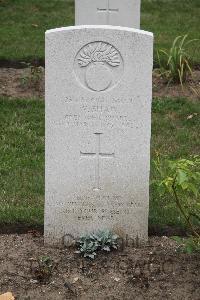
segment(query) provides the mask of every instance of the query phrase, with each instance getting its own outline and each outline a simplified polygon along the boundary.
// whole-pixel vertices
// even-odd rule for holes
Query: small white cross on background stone
[[[105,13],[106,15],[106,24],[110,25],[111,18],[111,14],[114,13],[119,13],[119,8],[112,8],[110,5],[110,1],[108,0],[107,2],[107,6],[104,8],[97,8],[97,11],[100,13]]]
[[[121,26],[135,28],[140,28],[140,12],[141,0],[75,0],[75,25],[108,25]]]

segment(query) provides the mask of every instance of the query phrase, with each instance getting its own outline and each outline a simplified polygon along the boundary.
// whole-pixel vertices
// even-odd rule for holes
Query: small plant
[[[119,236],[107,230],[105,231],[99,231],[96,233],[89,234],[81,237],[77,242],[78,251],[75,252],[81,254],[85,257],[88,257],[94,259],[97,254],[97,251],[105,251],[109,252],[113,249],[117,249],[118,247],[117,241],[118,241]]]
[[[40,282],[46,283],[47,282],[48,282],[52,274],[53,270],[55,266],[52,261],[51,258],[47,257],[48,256],[44,256],[40,258],[36,261],[36,265],[34,268],[32,264],[31,267],[31,269],[35,279]]]
[[[154,162],[154,163],[159,175],[159,179],[156,180],[157,185],[161,194],[165,193],[166,191],[172,195],[172,198],[175,203],[177,208],[181,214],[192,233],[196,239],[200,239],[200,236],[196,229],[194,224],[194,220],[199,223],[200,221],[200,203],[199,199],[200,193],[200,156],[195,156],[191,159],[180,159],[173,161],[166,159],[161,160],[159,154]]]
[[[192,76],[192,60],[188,52],[187,51],[189,45],[194,42],[198,41],[198,39],[188,40],[187,41],[188,35],[183,35],[185,36],[180,36],[176,37],[169,51],[164,50],[162,49],[157,51],[157,55],[161,76],[164,77],[169,83],[171,82],[180,83],[183,87],[183,83],[187,80],[187,76],[189,72]]]
[[[39,66],[34,66],[29,63],[26,64],[26,65],[29,69],[27,74],[22,77],[21,78],[21,83],[23,86],[32,87],[37,89],[39,88],[43,73],[43,68]]]
[[[107,230],[105,231],[100,231],[96,234],[94,234],[95,239],[99,242],[98,243],[100,250],[106,251],[109,252],[113,249],[117,249],[118,247],[118,240],[119,236]]]
[[[179,245],[178,251],[183,252],[190,254],[196,252],[200,252],[200,239],[198,238],[191,237],[187,238],[182,238],[178,236],[175,236],[171,238],[176,241]]]
[[[98,248],[98,243],[93,236],[93,234],[89,235],[81,236],[81,237],[77,242],[78,248],[79,250],[75,252],[78,253],[83,254],[84,257],[88,257],[94,259],[96,255],[96,252]]]

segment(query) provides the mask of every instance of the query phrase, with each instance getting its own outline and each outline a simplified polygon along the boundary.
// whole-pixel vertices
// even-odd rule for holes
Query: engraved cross
[[[108,0],[107,5],[107,7],[105,8],[97,8],[97,11],[100,13],[106,13],[107,24],[104,25],[109,25],[110,21],[110,14],[113,13],[118,13],[119,11],[119,9],[117,8],[111,8],[110,5],[110,1]]]
[[[100,190],[100,158],[114,158],[115,154],[116,153],[105,153],[101,152],[101,137],[102,133],[95,133],[96,139],[96,150],[94,153],[88,152],[89,153],[80,152],[81,157],[93,157],[96,159],[95,168],[95,185],[94,190],[96,191]]]

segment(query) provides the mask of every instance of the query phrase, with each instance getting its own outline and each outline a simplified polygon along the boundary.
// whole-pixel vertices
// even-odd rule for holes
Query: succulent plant
[[[88,257],[94,259],[96,255],[96,251],[104,251],[109,252],[113,249],[117,249],[118,247],[118,240],[119,236],[115,234],[114,234],[108,230],[104,230],[106,231],[99,231],[96,233],[89,234],[81,237],[77,242],[78,249],[77,253],[83,254],[84,257]]]

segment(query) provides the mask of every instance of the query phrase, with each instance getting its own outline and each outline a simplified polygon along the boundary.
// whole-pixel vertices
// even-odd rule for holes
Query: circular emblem
[[[123,72],[123,61],[120,52],[113,46],[107,43],[103,42],[92,42],[92,43],[85,45],[78,53],[75,59],[74,68],[75,72],[80,83],[90,90],[99,92],[107,90],[115,86],[119,81]]]

